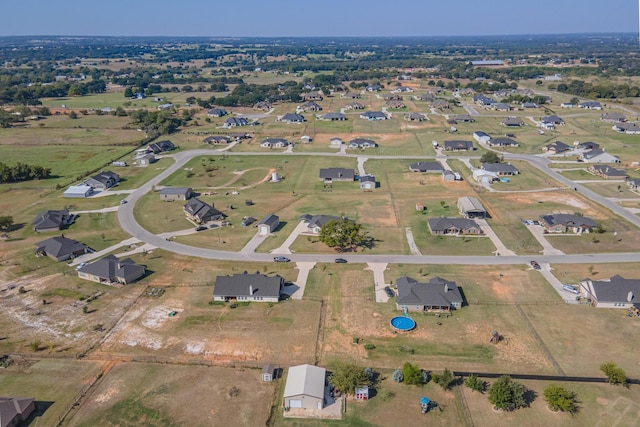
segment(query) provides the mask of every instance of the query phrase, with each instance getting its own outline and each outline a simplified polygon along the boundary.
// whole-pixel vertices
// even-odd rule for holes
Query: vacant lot
[[[121,426],[125,425],[166,426],[219,426],[242,425],[251,426],[266,425],[277,383],[260,383],[260,370],[250,370],[168,365],[120,363],[110,370],[99,386],[84,400],[82,405],[68,422],[68,426]],[[238,392],[229,393],[234,387]]]

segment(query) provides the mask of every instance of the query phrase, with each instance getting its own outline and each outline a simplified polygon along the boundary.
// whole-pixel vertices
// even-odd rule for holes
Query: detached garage
[[[324,398],[326,369],[319,367],[306,364],[289,368],[284,394],[284,407],[289,408],[322,409],[324,406]]]

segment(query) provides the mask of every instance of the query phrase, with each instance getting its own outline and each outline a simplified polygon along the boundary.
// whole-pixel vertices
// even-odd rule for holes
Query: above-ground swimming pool
[[[396,330],[401,331],[408,331],[414,329],[417,323],[412,319],[408,317],[404,316],[395,316],[390,321],[391,326]]]

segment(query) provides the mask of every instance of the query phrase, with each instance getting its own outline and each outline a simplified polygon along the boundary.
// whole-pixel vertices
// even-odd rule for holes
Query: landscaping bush
[[[481,393],[485,391],[486,386],[485,382],[479,379],[475,374],[471,374],[464,382],[465,386],[466,386],[472,390],[481,392]]]
[[[403,365],[402,372],[405,384],[416,385],[422,385],[422,372],[417,365],[413,365],[407,362]]]
[[[404,378],[402,371],[403,370],[397,369],[393,372],[392,378],[394,381],[399,383],[403,382]]]
[[[489,402],[496,408],[508,411],[511,411],[526,406],[525,394],[527,390],[523,384],[513,381],[511,377],[507,375],[503,375],[497,379],[495,383],[489,388],[488,395]]]
[[[364,345],[364,348],[367,350],[372,350],[376,348],[377,347],[373,344],[368,343]]]
[[[551,410],[558,411],[567,412],[572,414],[576,413],[578,409],[577,402],[577,398],[575,393],[564,388],[564,387],[553,384],[549,384],[544,390],[543,394],[545,401]]]
[[[620,368],[613,362],[609,361],[604,363],[600,366],[600,370],[606,375],[610,384],[627,386],[627,377],[625,371]]]

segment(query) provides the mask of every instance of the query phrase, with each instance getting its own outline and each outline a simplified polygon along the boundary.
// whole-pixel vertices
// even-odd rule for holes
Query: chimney
[[[447,293],[449,291],[449,287],[448,284],[445,284],[444,288],[444,292]]]
[[[253,295],[253,287],[251,284],[249,287],[249,295]]]
[[[627,296],[627,300],[628,302],[632,302],[633,298],[634,300],[634,295],[632,291],[630,291]]]

